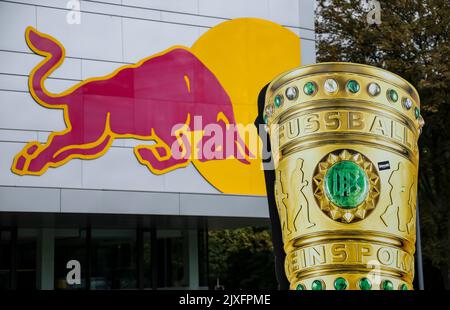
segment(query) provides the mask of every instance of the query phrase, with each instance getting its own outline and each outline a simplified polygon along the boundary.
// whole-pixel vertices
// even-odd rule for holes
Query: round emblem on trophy
[[[349,223],[364,219],[375,207],[379,198],[380,188],[380,180],[376,169],[369,159],[363,155],[355,151],[349,150],[338,150],[327,155],[320,161],[316,168],[313,179],[313,188],[315,197],[322,211],[333,220],[345,223]]]

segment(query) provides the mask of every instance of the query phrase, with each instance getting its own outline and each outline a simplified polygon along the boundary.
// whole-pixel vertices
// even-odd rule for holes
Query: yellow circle
[[[231,98],[235,117],[237,123],[246,126],[248,134],[244,136],[244,131],[240,131],[250,149],[251,153],[257,155],[256,159],[251,159],[249,164],[244,164],[235,159],[217,160],[202,162],[198,160],[193,160],[195,167],[206,180],[221,192],[229,194],[266,195],[264,176],[261,161],[261,142],[253,125],[258,113],[257,98],[261,89],[279,74],[300,65],[300,38],[291,31],[277,24],[265,20],[253,18],[239,18],[222,23],[212,28],[202,35],[192,46],[191,51],[212,71]]]

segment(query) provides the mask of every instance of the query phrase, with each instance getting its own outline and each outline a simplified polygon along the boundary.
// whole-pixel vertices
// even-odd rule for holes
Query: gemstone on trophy
[[[352,93],[356,93],[360,90],[360,86],[358,82],[355,80],[351,80],[347,82],[347,87],[348,91],[350,91]]]
[[[264,115],[263,119],[264,117],[264,121],[267,125],[268,121],[268,117],[269,119],[273,114],[274,109],[273,105],[270,104],[266,106]]]
[[[410,110],[412,106],[412,100],[409,98],[404,98],[402,102],[403,103],[403,107],[407,110]]]
[[[297,87],[293,86],[295,87],[288,87],[285,92],[285,94],[288,99],[288,100],[292,100],[296,99],[298,95],[298,91]]]
[[[361,280],[360,278],[359,284],[359,288],[362,290],[370,290],[372,287],[371,281],[367,278],[362,278]]]
[[[416,106],[414,110],[415,118],[418,119],[419,119],[420,115],[420,109],[417,107]]]
[[[336,290],[344,290],[348,287],[348,283],[347,282],[344,278],[340,277],[336,279],[334,283],[334,286]]]
[[[395,90],[391,89],[388,92],[388,99],[393,102],[397,102],[398,98],[398,94]]]
[[[324,84],[324,86],[325,90],[329,93],[333,93],[337,92],[338,88],[338,84],[336,80],[334,79],[327,79]]]
[[[325,286],[323,281],[319,280],[314,280],[312,283],[312,287],[311,285],[312,290],[324,290],[324,286]]]
[[[274,104],[276,108],[278,108],[282,105],[283,101],[283,97],[280,95],[276,95],[274,99]]]
[[[382,290],[393,290],[394,288],[393,283],[389,280],[384,280],[383,282],[382,280],[381,286]]]
[[[313,82],[308,82],[304,85],[303,90],[306,95],[312,95],[316,92],[317,88],[315,83]]]
[[[274,109],[273,105],[269,104],[268,106],[267,104],[266,110],[266,112],[265,110],[267,116],[270,117],[272,116]]]
[[[377,83],[373,82],[369,84],[367,89],[369,94],[370,95],[374,97],[375,96],[379,95],[380,91],[381,93],[381,88]]]
[[[332,203],[341,208],[346,209],[351,209],[355,208],[365,200],[367,196],[369,188],[369,183],[368,178],[364,170],[354,162],[347,160],[338,162],[331,167],[330,167],[325,176],[325,191],[328,198]]]

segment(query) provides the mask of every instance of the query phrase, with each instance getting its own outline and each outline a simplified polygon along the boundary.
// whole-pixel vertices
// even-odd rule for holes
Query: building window
[[[0,230],[0,289],[36,289],[37,285],[36,271],[37,263],[37,230],[33,229],[20,229],[15,228],[8,230]]]
[[[188,269],[189,263],[187,233],[188,232],[180,230],[157,230],[157,252],[158,272],[157,270],[158,278],[158,288],[171,288],[171,289],[187,287],[188,285],[188,277],[189,271]]]
[[[12,271],[11,268],[12,248],[11,235],[12,235],[11,231],[5,230],[0,230],[0,289],[8,289],[12,287],[10,283]]]
[[[199,281],[199,286],[207,288],[209,286],[208,283],[208,263],[209,265],[208,258],[208,237],[207,230],[198,230],[198,259],[199,267],[198,265]]]
[[[152,264],[154,259],[154,255],[152,247],[152,231],[143,231],[143,244],[142,248],[143,256],[142,261],[143,277],[142,275],[143,281],[143,289],[153,289],[153,277],[154,277],[153,273],[156,268],[153,268]]]
[[[115,230],[99,229],[92,229],[91,254],[91,267],[90,288],[94,290],[97,289],[132,289],[137,288],[137,253],[136,230],[129,230],[119,229]]]
[[[55,289],[84,289],[86,286],[86,257],[87,253],[86,248],[86,229],[57,229],[55,232],[55,246],[54,267],[55,283],[54,285]],[[66,279],[67,273],[70,271],[67,268],[67,263],[72,260],[76,260],[80,263],[81,283],[77,284],[68,285]]]
[[[36,272],[37,260],[37,229],[18,229],[17,240],[16,257],[16,289],[35,289],[37,286]]]
[[[182,289],[206,287],[208,275],[207,248],[206,230],[160,229],[140,226],[133,229],[103,229],[80,225],[64,228],[0,228],[0,289],[57,289],[61,290],[104,289]],[[67,268],[69,261],[78,261],[80,269],[80,284],[67,283],[68,274],[73,275],[74,266]]]

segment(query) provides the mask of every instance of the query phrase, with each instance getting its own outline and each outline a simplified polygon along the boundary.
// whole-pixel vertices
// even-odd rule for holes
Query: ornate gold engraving
[[[390,226],[390,225],[398,227],[398,230],[402,232],[410,232],[411,222],[414,218],[413,209],[413,201],[415,201],[415,197],[411,197],[411,193],[415,193],[414,188],[414,179],[405,178],[406,173],[403,164],[399,162],[396,169],[392,172],[388,182],[391,188],[390,193],[390,202],[385,211],[381,216],[382,221],[386,226]],[[401,208],[405,205],[405,202],[407,202],[406,212],[402,212]]]
[[[266,95],[266,106],[273,105],[276,97],[283,102],[266,117],[276,171],[275,195],[282,229],[284,248],[286,253],[285,270],[292,289],[353,289],[357,290],[412,289],[414,274],[415,233],[418,156],[418,139],[423,123],[422,117],[416,115],[420,105],[418,94],[410,84],[396,75],[381,69],[363,65],[344,63],[324,63],[298,68],[279,76],[269,85]],[[299,89],[295,96],[286,97],[286,90]],[[412,106],[406,110],[401,104],[407,99]],[[390,99],[394,95],[399,97],[397,101]]]
[[[288,196],[284,191],[283,187],[282,178],[284,178],[283,171],[279,170],[276,175],[275,186],[275,190],[274,192],[276,200],[277,208],[279,213],[280,221],[280,225],[283,232],[283,233],[288,234],[292,233],[288,226],[289,224],[288,218],[288,214],[286,202]]]
[[[294,170],[289,173],[284,169],[278,169],[275,182],[275,196],[280,219],[280,224],[284,233],[287,235],[294,233],[299,229],[300,225],[304,228],[309,228],[315,225],[315,224],[311,222],[309,214],[309,204],[303,190],[308,184],[308,181],[304,180],[304,173],[302,169],[304,160],[300,158],[298,158]],[[289,184],[295,189],[290,195],[285,193],[285,189],[287,182],[289,180]]]
[[[302,225],[303,228],[309,228],[315,225],[315,224],[311,222],[309,212],[309,204],[307,199],[303,191],[306,186],[308,185],[308,181],[304,180],[304,173],[302,169],[303,168],[304,160],[299,158],[296,165],[294,172],[291,176],[291,183],[294,189],[296,189],[292,198],[289,203],[291,204],[289,209],[292,213],[296,213],[293,219],[294,225],[294,232]],[[296,203],[298,203],[298,208],[295,207]]]

